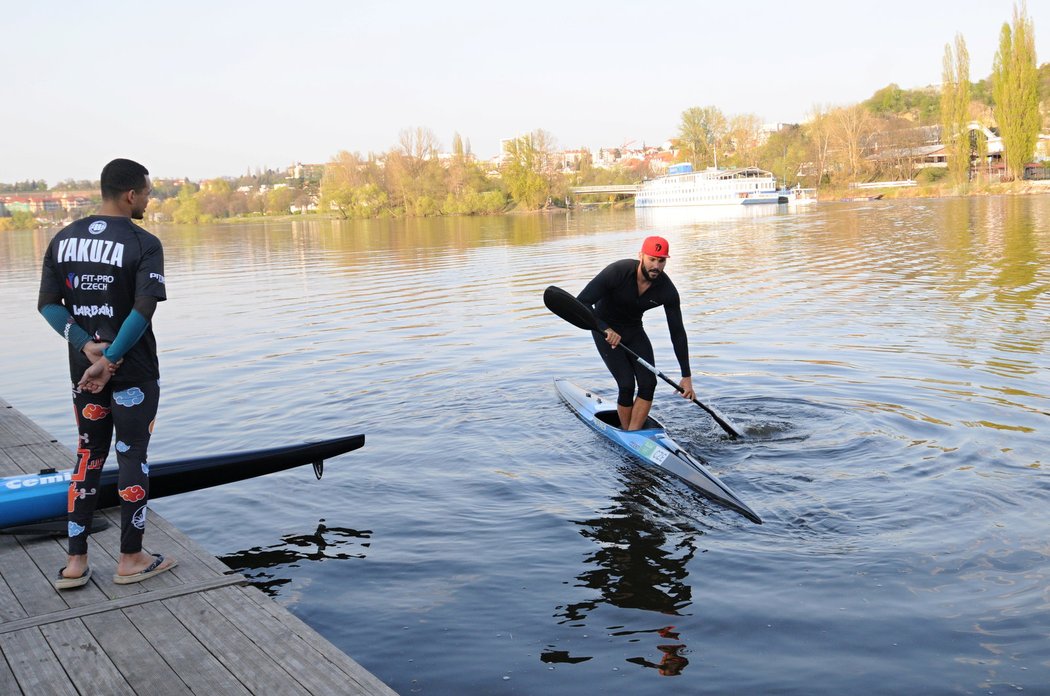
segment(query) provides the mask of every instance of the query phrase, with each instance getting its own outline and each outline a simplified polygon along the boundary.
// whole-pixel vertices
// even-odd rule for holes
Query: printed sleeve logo
[[[119,496],[124,500],[131,502],[137,502],[145,498],[146,493],[143,487],[138,485],[133,485],[118,491]]]
[[[96,221],[91,224],[88,229],[91,234],[97,235],[103,232],[107,227],[107,222],[99,220],[101,221]]]
[[[154,273],[150,273],[148,277],[152,280],[157,280],[161,284],[165,284],[165,278],[162,274]]]
[[[82,410],[82,415],[89,420],[95,421],[104,419],[109,415],[110,409],[97,404],[87,404]]]

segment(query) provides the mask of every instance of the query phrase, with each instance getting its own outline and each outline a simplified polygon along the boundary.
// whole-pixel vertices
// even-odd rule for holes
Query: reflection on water
[[[576,587],[594,590],[594,598],[559,606],[554,616],[559,623],[581,628],[587,627],[589,614],[603,604],[671,616],[679,616],[692,602],[688,565],[697,552],[696,538],[702,534],[690,524],[674,524],[660,520],[667,508],[660,495],[669,494],[649,473],[635,465],[629,464],[623,473],[625,487],[597,517],[576,521],[582,537],[594,542],[596,549],[584,558],[585,570],[577,576]],[[651,662],[643,656],[627,658],[627,662],[657,669],[662,676],[679,675],[688,663],[685,644],[662,643],[655,646],[663,656],[659,663]],[[641,636],[652,634],[662,639],[679,640],[679,634],[669,625],[654,629],[624,630],[622,626],[608,628],[610,636],[638,642]],[[549,663],[576,663],[591,659],[549,646],[540,656],[541,661]]]
[[[280,543],[265,547],[257,547],[223,555],[218,557],[233,570],[244,574],[252,585],[272,596],[278,596],[280,586],[290,583],[290,579],[285,573],[302,563],[366,558],[364,550],[370,546],[371,531],[326,526],[322,520],[313,533],[300,535],[283,535]],[[351,553],[352,548],[358,552]]]
[[[585,558],[586,568],[577,578],[580,586],[595,590],[597,597],[559,607],[555,615],[563,623],[582,622],[599,604],[606,603],[620,607],[654,611],[669,615],[677,615],[691,603],[691,587],[685,581],[689,574],[687,566],[697,552],[696,531],[685,532],[656,521],[653,510],[663,507],[650,491],[655,488],[652,478],[638,469],[630,469],[624,474],[629,485],[615,500],[596,517],[574,522],[581,527],[580,534],[595,543],[596,549]]]

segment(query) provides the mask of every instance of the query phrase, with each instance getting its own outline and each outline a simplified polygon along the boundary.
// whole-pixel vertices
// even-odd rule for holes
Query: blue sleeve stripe
[[[137,310],[133,309],[123,323],[114,340],[104,352],[105,357],[111,362],[117,362],[135,345],[145,332],[149,324],[148,320]]]
[[[51,327],[78,351],[82,350],[85,344],[91,340],[91,336],[81,327],[77,324],[64,306],[56,304],[48,304],[41,308],[40,312]]]

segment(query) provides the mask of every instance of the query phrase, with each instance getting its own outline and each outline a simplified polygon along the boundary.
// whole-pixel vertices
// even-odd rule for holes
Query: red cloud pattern
[[[145,498],[146,493],[142,486],[134,485],[117,491],[119,495],[123,500],[131,502],[136,502]]]
[[[95,421],[103,419],[109,415],[110,409],[97,404],[87,404],[82,410],[82,415],[87,419]]]

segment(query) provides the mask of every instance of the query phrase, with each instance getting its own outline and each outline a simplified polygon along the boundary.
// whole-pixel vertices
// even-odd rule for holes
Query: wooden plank
[[[246,694],[250,693],[196,637],[161,603],[149,603],[129,608],[124,612],[141,634],[147,638],[167,665],[172,669],[194,694]],[[231,641],[225,649],[230,651],[235,644]]]
[[[135,693],[105,652],[80,620],[73,620],[41,627],[41,632],[47,640],[62,667],[71,678],[79,690],[94,693],[135,696]]]
[[[13,545],[5,543],[0,545],[0,571],[6,584],[17,598],[26,615],[40,614],[65,609],[67,605],[58,594],[48,579],[43,578],[39,570],[32,560],[27,549],[20,544]]]
[[[3,446],[5,442],[0,436],[0,477],[13,476],[20,474],[21,470],[18,468],[12,455],[8,452],[8,448]]]
[[[284,670],[245,636],[236,625],[217,612],[200,595],[165,600],[164,604],[182,623],[251,693],[271,693],[308,694],[306,690],[294,682]],[[237,650],[230,650],[229,645],[237,645]]]
[[[167,631],[172,628],[157,622],[150,623],[150,635],[143,635],[125,613],[120,611],[109,611],[104,613],[86,617],[82,620],[85,626],[135,693],[153,696],[179,696],[193,693],[190,688],[163,658],[151,643],[153,635],[162,631]],[[176,623],[172,616],[169,623]]]
[[[346,658],[340,651],[318,649],[325,645],[330,645],[303,623],[304,632],[292,631],[258,604],[245,596],[245,591],[253,591],[262,595],[257,589],[250,588],[228,588],[209,593],[203,598],[235,625],[264,652],[280,663],[284,670],[313,694],[394,694],[387,686],[351,660],[339,660],[340,665],[329,659],[330,652]]]
[[[83,606],[70,608],[45,614],[29,616],[0,624],[0,635],[92,615],[182,596],[195,594],[233,585],[245,584],[246,579],[239,575],[229,575],[189,584],[180,584],[175,586]]]
[[[335,646],[300,619],[285,609],[256,588],[246,584],[236,590],[283,626],[285,630],[295,633],[309,643],[340,671],[353,675],[356,681],[368,689],[363,693],[378,694],[397,694],[389,686]]]
[[[16,444],[42,444],[55,442],[55,438],[41,428],[34,422],[12,407],[0,409],[0,437],[5,443]]]
[[[48,696],[77,696],[78,693],[39,629],[33,628],[10,634],[0,635],[0,650],[5,658],[22,692],[27,695],[48,694]]]
[[[24,549],[20,546],[14,537],[6,536],[0,536],[0,622],[13,620],[24,617],[28,614],[20,603],[14,590],[7,582],[4,576],[5,568],[15,569],[15,563],[22,563],[26,562]]]
[[[21,696],[24,694],[18,685],[16,678],[7,663],[2,654],[0,654],[0,694],[12,696]]]
[[[163,533],[178,544],[189,553],[194,555],[196,562],[201,563],[203,567],[214,573],[225,574],[230,572],[230,568],[198,543],[178,529],[167,520],[158,515],[150,519],[157,533]],[[180,566],[182,561],[180,555]]]
[[[53,588],[53,581],[61,568],[66,565],[68,557],[65,539],[54,537],[18,535],[18,539],[38,571],[38,583],[45,586],[50,586],[51,593],[56,594],[66,607],[75,607],[93,604],[107,600],[102,586],[106,579],[106,573],[100,570],[98,554],[88,559],[92,570],[92,577],[88,584],[72,591],[59,591]]]

